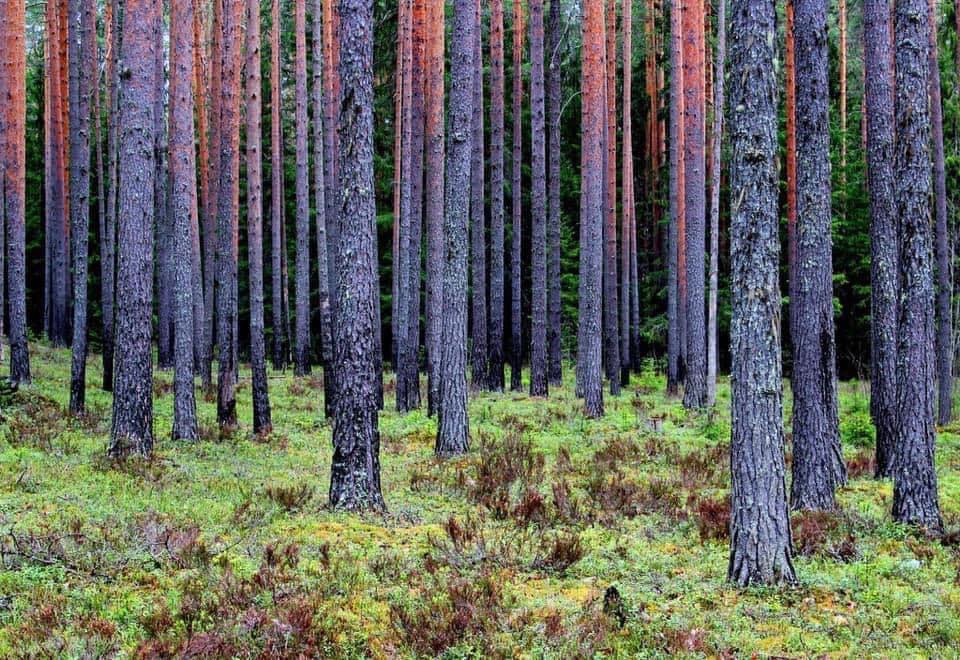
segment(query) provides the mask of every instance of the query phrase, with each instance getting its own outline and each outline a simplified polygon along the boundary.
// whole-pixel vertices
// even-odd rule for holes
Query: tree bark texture
[[[674,396],[678,395],[682,372],[682,352],[681,317],[684,313],[680,293],[680,249],[680,240],[683,210],[683,126],[683,69],[682,28],[680,0],[672,0],[670,8],[671,35],[670,40],[670,150],[669,154],[670,186],[669,195],[670,217],[668,232],[668,263],[667,308],[668,329],[667,346],[667,393]]]
[[[284,265],[282,255],[287,248],[283,240],[283,148],[281,122],[282,108],[281,82],[280,23],[280,0],[272,0],[270,44],[271,48],[271,311],[272,333],[272,361],[274,369],[279,370],[285,368],[287,361],[287,337],[285,331],[283,281],[282,272]]]
[[[488,349],[487,338],[487,295],[485,187],[483,80],[481,1],[475,0],[474,69],[473,77],[472,141],[471,182],[471,229],[472,325],[471,329],[472,341],[472,386],[478,389],[486,386]]]
[[[522,388],[523,343],[522,338],[523,329],[522,280],[522,237],[523,233],[522,206],[522,119],[523,77],[522,73],[524,42],[524,13],[522,0],[513,0],[513,69],[512,122],[511,199],[512,203],[511,246],[511,329],[510,340],[511,390],[518,391]]]
[[[716,35],[716,62],[714,76],[713,140],[711,172],[711,183],[709,265],[709,282],[707,316],[707,404],[711,406],[716,403],[716,393],[718,362],[718,314],[720,209],[720,197],[723,135],[724,98],[726,47],[726,0],[717,0]]]
[[[531,0],[529,4],[530,18],[530,53],[531,67],[530,74],[531,104],[531,210],[532,214],[531,239],[532,270],[531,289],[531,350],[530,395],[535,396],[546,396],[548,392],[548,353],[547,330],[548,302],[547,279],[547,224],[546,193],[546,148],[544,57],[544,21],[543,0]]]
[[[296,238],[294,290],[295,298],[294,372],[298,377],[310,373],[310,302],[309,237],[310,219],[309,196],[308,100],[306,58],[306,0],[295,0],[295,80],[296,180]]]
[[[312,51],[313,67],[312,71],[313,137],[314,170],[313,175],[316,219],[317,261],[321,340],[321,356],[324,369],[327,370],[333,359],[332,318],[330,294],[329,264],[327,228],[326,195],[324,173],[325,167],[323,112],[323,51],[322,0],[314,0],[312,22]]]
[[[606,80],[605,93],[607,113],[605,139],[606,152],[605,169],[605,195],[603,310],[604,364],[612,396],[620,393],[620,361],[617,250],[617,146],[616,59],[616,0],[607,0],[606,21]]]
[[[435,415],[439,403],[440,385],[439,372],[441,345],[444,245],[443,237],[444,207],[444,17],[443,7],[430,3],[428,10],[426,96],[426,223],[427,238],[426,273],[426,338],[428,381],[428,414]]]
[[[562,310],[561,287],[561,237],[560,176],[561,154],[560,129],[561,97],[561,58],[560,51],[561,35],[563,28],[559,1],[550,3],[550,10],[548,22],[547,77],[548,168],[547,263],[548,310],[547,317],[548,371],[549,383],[559,387],[562,383]]]
[[[504,23],[503,0],[491,0],[490,37],[490,144],[490,247],[489,282],[489,351],[487,388],[492,391],[503,391],[505,382],[504,373],[504,320],[505,314],[504,189]]]

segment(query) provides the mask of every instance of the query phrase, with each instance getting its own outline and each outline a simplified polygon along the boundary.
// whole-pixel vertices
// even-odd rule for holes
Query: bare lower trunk
[[[321,332],[321,356],[324,369],[328,369],[333,357],[332,322],[329,271],[327,248],[327,223],[326,204],[323,112],[323,83],[322,0],[314,0],[312,21],[313,41],[312,45],[313,71],[312,101],[313,105],[314,173],[313,180],[316,206],[317,261]]]
[[[472,384],[476,389],[486,386],[488,349],[487,340],[487,293],[485,196],[484,157],[483,80],[481,2],[475,0],[474,66],[473,83],[471,188],[471,224],[472,308]]]
[[[295,0],[295,30],[296,52],[295,56],[296,138],[296,215],[295,298],[294,374],[302,376],[310,373],[310,289],[309,266],[309,190],[308,107],[306,60],[306,29],[305,0]]]
[[[504,318],[505,314],[504,233],[504,57],[503,30],[503,0],[491,0],[490,37],[490,245],[489,292],[490,298],[489,321],[489,352],[487,389],[501,392],[504,388]]]
[[[561,90],[561,63],[560,46],[562,26],[561,21],[560,2],[550,2],[548,50],[546,54],[548,67],[547,78],[548,165],[547,270],[548,304],[548,317],[547,335],[550,384],[558,386],[562,384],[562,311],[561,288],[561,239],[560,180],[561,149],[560,136]]]
[[[674,396],[678,394],[681,380],[681,335],[680,318],[682,313],[680,294],[680,226],[682,222],[682,201],[683,191],[682,177],[683,147],[682,112],[683,98],[681,32],[681,22],[679,0],[672,0],[670,11],[671,38],[670,59],[671,82],[670,87],[670,171],[668,247],[667,316],[668,327],[667,336],[667,393]]]
[[[547,287],[547,238],[545,122],[544,57],[544,21],[542,0],[531,0],[529,7],[530,11],[531,107],[531,158],[532,162],[531,193],[532,226],[531,239],[532,269],[531,294],[531,357],[530,392],[531,396],[546,396],[548,392],[548,361],[547,328],[548,294]]]
[[[522,64],[524,43],[523,6],[520,0],[514,0],[513,9],[513,81],[512,130],[511,193],[512,209],[511,232],[511,323],[510,344],[511,390],[516,391],[522,389],[522,360],[523,356],[522,327],[522,271],[521,267],[522,253],[522,110],[523,87],[522,80]]]
[[[271,167],[271,300],[272,322],[272,360],[274,369],[285,369],[287,352],[286,347],[288,339],[284,317],[284,300],[282,271],[283,267],[282,254],[286,251],[286,246],[282,239],[283,208],[283,151],[281,121],[280,30],[280,0],[273,0],[271,11]]]
[[[707,329],[707,404],[711,406],[716,403],[716,393],[718,362],[718,324],[717,320],[718,302],[719,245],[720,193],[722,160],[725,69],[726,47],[725,0],[717,0],[717,35],[714,92],[713,148],[712,152],[710,222],[708,310]]]
[[[617,224],[617,163],[616,66],[616,0],[607,0],[606,27],[606,65],[605,99],[607,111],[606,129],[604,141],[606,146],[605,175],[605,196],[603,308],[604,361],[606,376],[609,381],[611,395],[618,395],[620,391],[620,360],[618,305]]]

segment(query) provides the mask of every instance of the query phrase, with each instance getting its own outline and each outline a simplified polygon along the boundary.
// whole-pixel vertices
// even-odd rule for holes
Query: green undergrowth
[[[154,385],[157,446],[153,459],[106,460],[111,397],[99,390],[99,355],[89,361],[88,416],[76,419],[66,414],[70,353],[34,343],[31,354],[35,383],[2,402],[0,440],[0,657],[516,657],[814,655],[851,656],[952,655],[960,640],[960,425],[950,425],[938,435],[937,464],[948,537],[937,542],[890,522],[891,483],[874,481],[868,387],[859,383],[840,384],[841,432],[851,480],[840,492],[837,513],[792,515],[799,587],[737,590],[725,582],[729,509],[729,386],[723,381],[715,410],[694,414],[664,395],[664,381],[651,370],[635,377],[620,397],[605,396],[606,416],[586,421],[572,389],[573,369],[546,400],[521,393],[470,395],[471,453],[442,462],[432,457],[436,423],[422,412],[394,413],[392,375],[387,376],[381,428],[382,483],[389,513],[357,516],[326,509],[331,451],[321,375],[297,379],[288,373],[269,373],[274,432],[266,438],[252,438],[249,370],[242,373],[238,389],[241,430],[226,439],[216,432],[214,400],[198,396],[203,439],[193,444],[171,442],[172,374],[157,373]]]

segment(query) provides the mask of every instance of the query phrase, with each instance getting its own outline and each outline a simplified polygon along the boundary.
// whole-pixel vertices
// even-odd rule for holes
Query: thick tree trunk
[[[473,145],[473,110],[476,39],[476,13],[475,0],[455,0],[451,47],[451,87],[449,99],[449,144],[446,173],[446,209],[444,223],[443,301],[440,376],[441,396],[438,414],[438,432],[435,449],[438,456],[447,456],[465,453],[469,447],[466,370],[467,364],[467,311],[471,160]]]
[[[669,157],[670,183],[669,197],[670,217],[668,232],[668,265],[667,304],[668,335],[667,340],[667,394],[677,396],[682,378],[682,338],[681,318],[684,314],[680,289],[681,277],[681,240],[683,220],[683,72],[682,31],[680,0],[671,0],[670,15],[671,36],[670,43],[670,149]]]
[[[246,49],[246,150],[247,206],[250,315],[250,352],[252,377],[253,429],[255,435],[262,436],[272,431],[271,415],[267,380],[264,311],[263,253],[262,239],[263,235],[262,164],[262,138],[261,117],[262,113],[260,0],[247,0]]]
[[[531,355],[530,394],[534,396],[546,396],[548,391],[547,310],[548,305],[547,278],[547,238],[545,121],[544,56],[544,24],[542,0],[531,0],[529,7],[530,12],[531,106],[531,160],[532,164],[531,197],[532,230],[531,235],[532,274],[531,287]]]
[[[952,419],[953,371],[952,312],[951,304],[952,286],[951,251],[948,220],[943,125],[943,110],[941,94],[937,31],[937,0],[929,0],[930,26],[930,48],[929,57],[930,79],[930,112],[933,167],[933,190],[935,234],[935,253],[937,264],[937,291],[936,306],[937,310],[936,347],[938,396],[937,421],[940,425],[947,425]]]
[[[796,96],[804,100],[804,111],[797,114],[797,172],[798,222],[796,232],[796,275],[795,326],[792,335],[794,354],[792,386],[794,399],[791,508],[831,510],[835,505],[835,489],[846,482],[846,470],[839,441],[834,338],[831,239],[831,187],[828,108],[829,102],[827,20],[827,0],[795,0]]]
[[[704,289],[705,281],[704,265],[705,247],[705,165],[704,142],[705,99],[704,88],[704,39],[703,0],[684,0],[682,15],[684,42],[683,60],[684,78],[684,141],[685,277],[687,285],[685,304],[685,333],[684,407],[694,409],[703,408],[707,403],[706,372],[706,328],[704,315],[705,303]]]
[[[296,376],[304,376],[310,372],[310,312],[309,235],[310,218],[309,199],[308,99],[306,61],[306,0],[295,0],[295,73],[296,187],[296,240],[294,288],[295,302],[294,371]]]
[[[472,383],[475,388],[482,388],[486,385],[488,349],[487,340],[487,294],[486,241],[484,147],[482,30],[481,1],[475,0],[474,66],[473,83],[471,186],[471,251],[472,301]]]
[[[444,193],[444,17],[443,8],[431,3],[428,9],[429,20],[427,53],[426,104],[426,220],[427,242],[426,269],[426,338],[428,381],[428,415],[436,414],[439,402],[440,387],[439,368],[440,364],[443,281],[442,268],[444,261],[443,249]]]
[[[522,339],[522,236],[523,232],[522,213],[522,114],[523,86],[522,69],[524,45],[524,16],[522,0],[513,0],[513,66],[512,125],[511,195],[512,207],[511,232],[511,325],[510,342],[511,390],[516,391],[522,389],[523,344]]]
[[[605,196],[603,308],[604,363],[611,394],[618,395],[620,391],[620,363],[617,254],[617,158],[616,47],[616,0],[607,0],[606,21],[606,71],[605,94],[607,113],[605,136],[606,155],[605,166]]]
[[[547,316],[548,372],[550,384],[558,386],[562,385],[562,310],[561,287],[561,241],[560,176],[561,154],[560,131],[561,96],[561,61],[560,50],[561,34],[563,30],[559,0],[550,4],[548,31],[548,49],[546,55],[548,59],[547,79],[548,165],[547,260],[548,311]]]
[[[779,237],[778,207],[777,132],[776,11],[774,0],[732,0],[730,56],[731,76],[731,200],[731,285],[732,417],[731,466],[732,472],[729,580],[739,586],[796,581],[792,560],[791,532],[786,500],[780,340]]]
[[[489,332],[488,390],[501,392],[504,388],[504,318],[505,314],[504,229],[504,48],[503,38],[504,26],[503,0],[491,0],[490,39],[490,205]]]
[[[380,486],[378,417],[378,379],[373,357],[379,332],[375,302],[377,275],[371,256],[377,254],[377,238],[374,232],[375,198],[367,192],[374,188],[373,157],[373,52],[373,4],[367,0],[339,0],[338,11],[342,30],[339,69],[343,97],[339,119],[339,174],[343,187],[338,195],[341,227],[337,269],[339,278],[336,334],[336,376],[338,380],[333,429],[334,450],[329,497],[331,508],[356,510],[385,508]]]
[[[73,414],[85,413],[87,339],[88,247],[89,226],[91,145],[90,140],[91,118],[91,95],[94,91],[93,76],[97,66],[96,55],[96,8],[91,0],[70,0],[68,35],[71,67],[70,94],[70,159],[71,225],[73,272],[73,330],[70,399],[69,408]]]
[[[280,370],[285,368],[287,361],[287,343],[286,326],[284,316],[284,284],[282,273],[284,262],[282,255],[286,249],[286,245],[283,241],[283,149],[281,125],[282,105],[281,97],[280,44],[280,0],[272,0],[271,15],[271,192],[271,286],[272,336],[272,361],[274,369]]]
[[[114,457],[133,452],[149,455],[153,448],[152,363],[151,347],[153,283],[153,248],[152,244],[154,213],[154,97],[157,92],[155,54],[160,45],[154,37],[154,26],[161,11],[159,0],[125,0],[121,60],[124,64],[120,120],[120,161],[119,212],[116,343],[123,348],[117,353],[111,437],[108,453]]]
[[[714,76],[713,141],[711,173],[710,233],[709,254],[709,278],[707,332],[707,404],[711,406],[716,403],[716,393],[718,362],[718,296],[720,212],[720,195],[722,159],[725,72],[726,44],[726,27],[725,0],[717,0],[716,37],[716,60]]]
[[[934,424],[935,333],[933,253],[930,200],[932,190],[930,140],[931,121],[929,112],[930,68],[929,58],[930,38],[929,8],[925,0],[897,0],[895,7],[896,64],[895,97],[896,142],[895,151],[895,197],[900,224],[899,239],[899,273],[900,295],[898,362],[898,431],[893,471],[894,479],[893,518],[900,522],[924,527],[931,533],[941,533],[943,529],[939,506],[934,458],[936,431]]]
[[[594,419],[603,415],[602,366],[602,314],[603,232],[605,201],[605,190],[603,184],[603,167],[605,156],[603,149],[603,136],[606,119],[605,86],[605,62],[604,9],[601,1],[586,4],[583,23],[582,92],[582,140],[581,163],[583,175],[581,182],[580,261],[578,337],[577,390],[585,399],[585,415]]]
[[[169,146],[169,159],[172,187],[172,213],[174,220],[175,287],[174,334],[174,405],[173,440],[196,440],[198,435],[194,383],[194,334],[193,237],[197,232],[196,169],[194,146],[194,107],[192,90],[194,45],[194,13],[193,0],[171,0],[170,75],[171,118]]]
[[[885,0],[864,0],[864,69],[867,142],[867,179],[870,203],[871,275],[871,413],[876,430],[876,477],[891,477],[897,430],[897,382],[898,292],[898,223],[894,193],[894,175],[893,164],[895,137],[891,26],[892,22],[890,4]]]
[[[234,334],[237,309],[237,277],[238,247],[237,242],[239,194],[239,115],[240,105],[243,2],[224,2],[222,44],[223,59],[220,104],[219,182],[217,192],[218,226],[217,285],[217,334],[219,349],[218,394],[218,421],[222,432],[230,433],[237,425],[235,386],[237,371]]]
[[[0,58],[0,98],[5,99],[0,124],[0,193],[4,210],[6,230],[8,305],[9,325],[8,334],[11,346],[10,365],[10,380],[17,384],[27,384],[31,381],[26,329],[25,214],[25,156],[26,82],[25,5],[23,0],[6,2],[0,13],[0,43],[5,44],[4,54]]]
[[[328,242],[327,233],[324,144],[323,109],[323,83],[322,0],[314,0],[312,22],[312,32],[313,84],[312,88],[314,173],[313,178],[316,207],[317,261],[321,332],[321,355],[323,367],[328,370],[333,358],[332,321],[331,308],[329,270],[327,247]]]

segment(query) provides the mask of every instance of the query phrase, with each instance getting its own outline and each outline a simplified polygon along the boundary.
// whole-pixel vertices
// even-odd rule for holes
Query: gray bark
[[[682,98],[681,45],[681,32],[677,0],[671,0],[670,13],[670,127],[669,165],[670,177],[669,200],[669,222],[667,244],[668,257],[667,294],[667,394],[678,395],[681,376],[681,352],[679,274],[679,260],[678,256],[680,211],[680,181],[678,174],[681,161],[681,147],[680,143],[682,118],[680,110]]]
[[[547,328],[548,295],[547,286],[547,238],[545,122],[544,53],[544,23],[543,0],[531,0],[529,7],[530,12],[531,108],[531,150],[532,172],[531,208],[532,216],[531,248],[532,262],[531,301],[531,359],[530,392],[531,396],[546,396],[548,392],[548,361]]]
[[[560,48],[561,34],[563,30],[559,0],[551,1],[548,26],[548,47],[547,54],[549,64],[547,74],[548,167],[547,270],[548,302],[548,316],[547,335],[550,384],[558,386],[562,385],[562,347],[561,252],[560,170],[561,158],[560,129],[561,95],[561,63]]]
[[[510,344],[511,390],[516,391],[522,389],[522,365],[523,359],[522,324],[522,236],[523,232],[522,211],[522,105],[523,94],[522,73],[523,42],[522,29],[517,25],[518,17],[522,17],[523,10],[519,0],[514,0],[514,46],[512,75],[513,79],[512,127],[511,196],[512,205],[511,244],[511,323]]]
[[[505,297],[504,252],[504,43],[503,0],[491,0],[490,41],[490,206],[489,321],[488,327],[489,351],[487,389],[501,392],[504,388],[504,301]]]
[[[294,287],[295,303],[294,374],[302,377],[310,372],[310,298],[309,239],[310,218],[309,197],[308,101],[306,62],[306,29],[305,0],[295,0],[295,39],[296,43],[295,66],[295,92],[296,108],[295,113],[296,135],[296,238]]]
[[[323,85],[322,0],[314,0],[312,23],[313,39],[312,46],[313,68],[312,72],[313,78],[312,95],[313,111],[314,195],[315,193],[318,285],[321,329],[321,356],[325,371],[333,359],[332,321],[327,240],[326,196],[324,174],[325,169],[323,113]]]
[[[471,253],[472,275],[472,382],[474,387],[481,388],[485,386],[488,378],[487,373],[488,346],[487,341],[487,290],[485,199],[483,94],[481,5],[479,0],[475,2],[475,36],[474,61],[476,69],[473,76],[472,145],[471,178]]]

